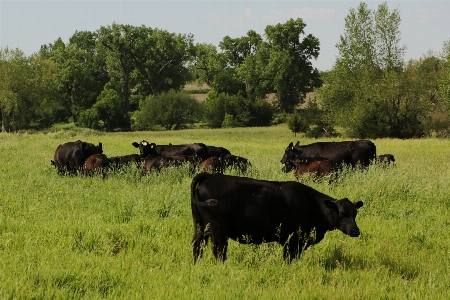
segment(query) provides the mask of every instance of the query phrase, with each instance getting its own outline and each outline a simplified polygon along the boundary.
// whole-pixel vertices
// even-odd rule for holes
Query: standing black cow
[[[102,154],[103,152],[101,142],[97,147],[93,144],[85,142],[79,140],[74,142],[69,142],[58,146],[55,152],[54,157],[54,161],[51,162],[56,167],[57,174],[62,175],[66,172],[75,175],[79,171],[80,171],[84,163],[88,157],[94,154]]]
[[[148,156],[173,157],[171,156],[199,156],[203,160],[207,158],[207,148],[205,144],[199,143],[192,144],[172,145],[157,145],[154,143],[150,143],[144,140],[139,143],[135,142],[131,143],[134,147],[139,148],[141,158],[144,158]]]
[[[359,164],[363,166],[368,166],[376,157],[376,146],[370,140],[357,140],[353,141],[331,142],[321,142],[300,146],[298,141],[294,147],[292,141],[285,150],[281,163],[285,164],[289,164],[291,160],[296,160],[308,157],[312,158],[317,157],[325,158],[339,164],[344,163],[353,166]]]
[[[357,209],[363,206],[363,201],[353,203],[346,198],[339,200],[334,199],[312,188],[297,182],[281,182],[257,180],[249,178],[217,174],[199,173],[193,180],[191,186],[191,204],[194,227],[193,246],[194,264],[202,253],[201,244],[208,242],[208,236],[212,239],[212,251],[216,258],[225,260],[229,238],[245,244],[249,243],[258,244],[265,242],[278,242],[284,246],[284,258],[290,261],[301,253],[303,249],[319,242],[323,239],[327,231],[338,229],[352,237],[357,237],[361,233],[355,222]]]
[[[213,157],[220,157],[223,155],[230,155],[231,153],[229,150],[223,147],[211,146],[206,146],[207,148],[207,154],[208,158]]]

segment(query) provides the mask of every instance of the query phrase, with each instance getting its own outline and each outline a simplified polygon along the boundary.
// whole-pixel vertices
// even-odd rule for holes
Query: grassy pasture
[[[374,165],[367,170],[347,171],[331,184],[326,181],[318,182],[306,177],[301,181],[333,197],[365,201],[356,220],[362,234],[357,238],[351,238],[338,231],[329,232],[321,243],[303,252],[301,257],[288,264],[282,260],[282,248],[279,244],[243,245],[230,241],[227,260],[224,264],[215,261],[208,245],[203,258],[194,266],[191,248],[192,226],[189,191],[191,179],[186,168],[142,176],[134,168],[110,175],[106,178],[59,177],[50,163],[57,145],[78,139],[94,143],[102,142],[105,155],[111,156],[139,153],[130,143],[145,140],[162,144],[199,142],[228,148],[232,153],[249,158],[254,167],[248,176],[261,179],[286,181],[295,179],[292,174],[282,174],[280,160],[285,148],[294,139],[285,125],[266,128],[206,129],[160,132],[109,133],[60,131],[44,134],[0,134],[1,171],[0,180],[0,299],[67,299],[71,298],[110,299],[330,299],[450,299],[450,141],[433,139],[408,140],[374,139],[378,154],[390,153],[396,156],[396,166],[385,168]],[[300,138],[302,145],[316,140]]]

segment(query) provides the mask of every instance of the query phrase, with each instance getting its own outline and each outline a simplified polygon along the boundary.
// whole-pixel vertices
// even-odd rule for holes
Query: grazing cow
[[[296,166],[296,170],[294,174],[297,180],[301,177],[302,174],[307,173],[311,173],[318,177],[322,177],[327,175],[336,170],[337,168],[336,164],[332,161],[328,160],[319,160],[307,163],[293,161],[292,163]]]
[[[223,155],[219,157],[214,156],[207,159],[203,161],[199,164],[199,170],[202,171],[213,173],[218,173],[223,174],[224,170]]]
[[[324,238],[326,232],[337,229],[352,237],[360,236],[360,231],[355,221],[357,209],[363,206],[363,201],[353,203],[346,198],[339,200],[334,199],[310,187],[298,182],[282,182],[258,180],[250,178],[217,174],[201,173],[194,177],[191,186],[191,206],[194,226],[193,245],[194,264],[202,254],[202,245],[207,243],[210,236],[212,240],[212,251],[216,259],[225,260],[229,238],[244,244],[260,244],[264,242],[277,242],[284,246],[284,258],[290,261],[301,253],[303,249],[319,242]]]
[[[172,167],[170,166],[176,167],[180,167],[183,163],[188,161],[187,157],[185,156],[173,156],[169,157],[151,156],[147,156],[149,157],[141,158],[141,167],[144,173],[146,173],[150,171],[159,171],[163,168]]]
[[[131,165],[132,164],[136,164],[136,165],[140,164],[141,159],[139,154],[131,154],[130,155],[126,155],[113,157],[108,158],[110,164],[113,169],[118,169],[122,167]]]
[[[84,142],[79,140],[74,142],[69,142],[58,146],[56,150],[54,155],[54,159],[51,164],[56,167],[57,174],[62,175],[66,172],[75,175],[79,171],[80,171],[85,162],[88,157],[94,154],[102,154],[103,152],[101,143],[97,146],[90,143]]]
[[[110,162],[106,156],[107,155],[101,154],[94,154],[90,156],[89,156],[84,163],[83,168],[83,174],[86,175],[99,174],[103,176],[101,177],[105,177],[105,173],[110,164]]]
[[[301,157],[303,158],[298,158],[295,160],[288,160],[285,164],[282,169],[283,172],[288,173],[293,170],[297,170],[297,169],[299,166],[304,168],[304,165],[307,165],[317,161],[329,160],[328,159],[321,157]]]
[[[149,143],[144,140],[139,143],[133,141],[132,145],[140,150],[140,157],[144,158],[148,156],[158,156],[162,157],[181,156],[193,156],[197,155],[204,161],[207,157],[207,148],[205,144],[199,143],[194,144],[172,145],[157,145],[154,143]]]
[[[365,167],[369,166],[372,160],[376,159],[376,147],[370,140],[358,140],[354,141],[332,142],[319,142],[307,145],[300,146],[298,141],[294,147],[292,141],[285,150],[281,163],[286,164],[290,160],[295,160],[307,157],[321,157],[335,162],[338,164],[344,163],[353,166],[360,164]]]
[[[395,159],[393,155],[391,154],[382,154],[384,155],[379,155],[377,158],[377,160],[379,163],[388,165],[392,162],[393,164],[395,161]]]
[[[233,168],[238,171],[242,173],[246,173],[249,166],[250,168],[251,164],[249,160],[243,157],[230,154],[226,154],[223,159],[225,168]]]

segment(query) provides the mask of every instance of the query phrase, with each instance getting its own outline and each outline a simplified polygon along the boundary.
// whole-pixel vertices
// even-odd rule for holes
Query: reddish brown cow
[[[305,173],[312,173],[316,176],[318,177],[322,177],[327,175],[334,171],[336,169],[336,165],[333,161],[329,160],[317,160],[319,161],[307,162],[296,161],[292,161],[290,162],[296,166],[296,170],[294,174],[297,180],[298,180],[301,175]]]
[[[105,154],[95,154],[90,156],[86,159],[86,160],[83,166],[83,175],[101,174],[103,178],[104,176],[105,178],[105,173],[107,168],[109,165],[109,161]]]
[[[213,156],[201,162],[199,166],[199,170],[201,171],[205,171],[211,173],[218,173],[223,174],[224,168],[223,159],[224,158],[220,157]]]

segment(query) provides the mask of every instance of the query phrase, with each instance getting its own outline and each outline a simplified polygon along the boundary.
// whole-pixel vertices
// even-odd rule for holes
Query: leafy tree
[[[104,70],[106,69],[104,59],[100,59],[95,43],[96,38],[94,33],[85,31],[87,32],[77,32],[70,38],[70,42],[66,45],[60,38],[52,44],[42,46],[40,50],[40,57],[53,60],[57,64],[56,77],[56,84],[61,98],[64,103],[65,109],[65,113],[61,111],[60,119],[67,121],[71,116],[75,123],[80,113],[94,104],[103,87],[107,80],[107,76]]]
[[[210,87],[212,87],[216,77],[222,72],[226,69],[226,63],[224,55],[222,53],[218,53],[215,45],[209,44],[203,44],[199,43],[195,45],[195,54],[192,59],[190,63],[192,64],[194,71],[193,71],[195,79],[198,84],[206,83]]]
[[[108,85],[106,85],[105,88],[98,97],[96,103],[90,108],[82,112],[77,125],[81,127],[87,127],[100,130],[113,131],[114,129],[123,127],[128,125],[127,121],[127,116],[124,115],[121,104],[121,99],[117,92]]]
[[[430,97],[425,86],[432,84],[428,77],[424,79],[419,76],[419,69],[427,69],[428,60],[414,62],[404,65],[403,58],[406,46],[400,46],[400,14],[398,10],[389,11],[386,3],[379,5],[376,11],[369,10],[366,3],[361,3],[357,9],[351,9],[345,20],[345,32],[337,45],[339,55],[332,70],[323,77],[325,84],[317,92],[328,115],[326,119],[334,120],[332,125],[337,125],[343,127],[348,136],[355,137],[412,137],[415,131],[420,130],[421,121],[429,108]]]
[[[450,112],[450,39],[444,43],[442,54],[443,67],[442,76],[438,80],[438,93],[440,100],[446,108],[447,112]]]
[[[183,92],[177,92],[173,90],[171,91],[162,93],[156,96],[152,95],[147,98],[142,104],[139,112],[136,118],[140,127],[151,129],[158,125],[163,127],[167,130],[175,130],[179,129],[186,124],[193,123],[199,119],[201,114],[201,106],[192,96]]]
[[[265,28],[265,35],[267,39],[267,54],[262,56],[264,68],[260,68],[264,73],[264,85],[271,88],[276,93],[281,112],[291,112],[295,106],[303,102],[306,96],[306,93],[312,91],[314,87],[319,87],[321,83],[318,70],[312,67],[311,60],[318,58],[320,47],[319,39],[310,34],[306,35],[301,39],[302,35],[305,35],[305,30],[306,25],[301,18],[295,20],[291,19],[284,24],[270,25]]]
[[[287,120],[287,124],[289,129],[293,132],[294,136],[298,133],[307,131],[309,127],[305,119],[302,117],[296,112],[295,113],[289,116]]]

